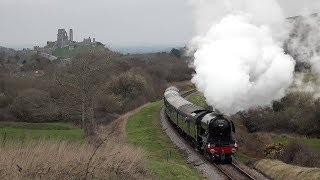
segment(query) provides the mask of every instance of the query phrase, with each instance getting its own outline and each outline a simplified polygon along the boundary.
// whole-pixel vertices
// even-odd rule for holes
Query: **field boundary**
[[[163,130],[159,119],[160,113],[161,108],[163,104],[161,101],[150,103],[143,108],[138,112],[129,117],[128,121],[126,125],[127,141],[137,147],[141,148],[145,151],[147,155],[148,167],[149,171],[157,178],[162,179],[202,179],[203,177],[191,164],[186,161],[182,153],[172,142]]]

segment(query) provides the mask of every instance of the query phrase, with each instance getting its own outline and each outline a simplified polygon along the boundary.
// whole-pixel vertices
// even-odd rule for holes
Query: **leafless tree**
[[[83,127],[85,127],[86,122],[93,120],[93,112],[94,98],[97,92],[97,87],[98,89],[100,83],[98,77],[97,79],[97,74],[99,70],[99,66],[95,62],[95,61],[85,56],[78,56],[77,58],[73,59],[71,64],[62,72],[61,72],[55,77],[57,85],[60,87],[64,94],[62,96],[62,104],[64,104],[64,111],[69,111],[67,113],[80,112],[81,116],[81,122]]]

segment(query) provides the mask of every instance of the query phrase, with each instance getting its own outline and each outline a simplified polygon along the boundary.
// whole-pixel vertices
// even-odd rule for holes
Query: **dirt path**
[[[137,108],[122,115],[118,118],[114,120],[109,124],[105,126],[100,126],[99,128],[99,132],[100,136],[104,136],[102,138],[107,136],[112,137],[117,137],[115,138],[122,141],[125,140],[126,135],[125,130],[126,124],[130,116],[138,112],[144,107],[148,105],[148,103]]]

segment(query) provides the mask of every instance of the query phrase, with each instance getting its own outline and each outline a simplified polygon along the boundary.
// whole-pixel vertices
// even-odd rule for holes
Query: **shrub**
[[[112,94],[113,98],[109,97],[108,101],[110,100],[116,102],[115,107],[121,106],[121,111],[124,112],[135,108],[151,100],[155,99],[156,95],[154,89],[155,82],[148,78],[146,74],[142,72],[138,72],[134,69],[123,73],[115,77],[108,83],[106,87],[105,94]]]
[[[112,93],[119,95],[125,99],[132,100],[130,99],[134,99],[137,96],[145,94],[147,90],[146,89],[146,85],[147,83],[145,79],[141,75],[137,75],[130,72],[126,72],[122,74],[121,74],[113,79],[111,82],[109,87]]]
[[[307,145],[295,142],[289,142],[289,144],[285,146],[279,155],[278,158],[283,161],[287,163],[293,164],[301,166],[316,167],[320,167],[320,153],[314,150],[310,147]]]
[[[4,109],[0,109],[0,121],[16,121],[16,119],[10,112],[9,113],[7,108],[6,108]]]
[[[33,78],[29,77],[22,76],[22,77],[11,76],[8,74],[1,77],[0,78],[1,85],[1,89],[5,95],[7,95],[11,97],[16,97],[19,92],[33,87],[36,82]]]
[[[170,54],[176,56],[177,58],[181,58],[182,53],[179,49],[173,48],[172,50],[171,48]]]
[[[268,158],[275,158],[279,157],[279,153],[280,154],[283,152],[284,146],[282,143],[276,143],[278,144],[273,144],[267,145],[264,151],[265,156]]]
[[[320,122],[319,118],[320,112],[320,104],[319,99],[315,100],[313,96],[309,93],[298,92],[294,92],[289,94],[283,98],[279,101],[274,102],[272,108],[265,108],[261,107],[243,112],[241,112],[243,119],[244,123],[250,132],[264,131],[268,131],[290,133],[298,133],[304,135],[309,135],[320,136]]]
[[[81,104],[84,99],[87,112],[85,113],[98,117],[91,112],[103,112],[101,115],[123,112],[134,108],[148,101],[153,101],[162,97],[168,81],[190,80],[192,73],[183,56],[180,59],[173,55],[168,53],[157,53],[130,55],[122,55],[101,47],[85,50],[81,53],[77,53],[73,54],[69,64],[61,65],[59,61],[51,62],[44,60],[37,54],[31,53],[20,70],[17,68],[0,72],[0,86],[1,92],[6,96],[0,95],[0,107],[9,107],[11,114],[19,120],[24,121],[49,121],[65,119],[76,121],[81,118],[82,109]],[[97,96],[102,86],[107,84],[103,92],[104,94]],[[43,70],[41,74],[35,74],[32,70],[39,70]],[[26,92],[33,88],[34,94]],[[26,71],[22,73],[15,71]]]
[[[47,59],[42,57],[38,54],[32,54],[30,58],[21,68],[22,71],[40,70],[42,70],[51,65],[51,64],[50,60]]]
[[[10,96],[3,93],[1,93],[0,96],[0,108],[4,108],[8,106],[12,101],[13,100],[11,96],[10,98]]]
[[[46,92],[35,89],[28,89],[24,91],[19,95],[19,96],[15,98],[13,102],[10,106],[10,111],[17,119],[21,121],[32,122],[42,122],[55,121],[60,120],[60,115],[57,107],[54,103],[53,101]]]
[[[121,112],[121,109],[122,105],[120,97],[117,96],[113,94],[109,94],[99,93],[98,98],[97,96],[96,108],[94,108],[98,111],[108,113],[117,113]]]
[[[268,130],[272,127],[276,120],[273,119],[273,111],[269,108],[262,108],[260,107],[256,109],[251,109],[245,112],[240,113],[244,122],[244,123],[247,128],[249,132],[255,132]]]
[[[118,76],[114,77],[111,81],[109,85],[110,90],[113,94],[121,96],[124,100],[126,102],[132,100],[136,97],[138,97],[142,95],[147,94],[147,83],[146,79],[142,76],[138,74],[135,74],[129,71],[124,73],[123,73]]]

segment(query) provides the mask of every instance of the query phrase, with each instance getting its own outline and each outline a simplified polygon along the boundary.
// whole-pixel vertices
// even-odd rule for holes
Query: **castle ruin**
[[[69,29],[69,37],[66,30],[64,29],[58,29],[57,40],[55,46],[56,48],[60,48],[69,47],[77,42],[74,41],[73,36],[73,29]],[[84,38],[82,42],[79,42],[83,44],[88,44],[95,43],[95,38],[91,39],[91,37],[87,38]]]
[[[73,29],[70,29],[69,32],[69,41],[72,42],[73,42]]]
[[[65,29],[58,29],[57,40],[56,45],[58,48],[62,48],[68,46],[70,42],[69,37],[68,39],[67,31],[66,33]]]

